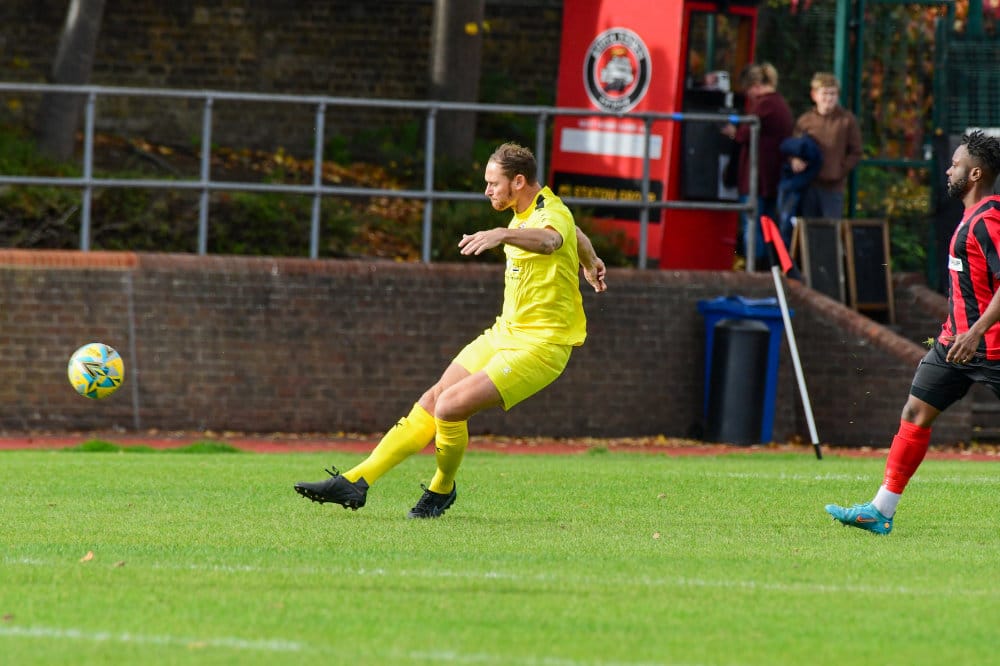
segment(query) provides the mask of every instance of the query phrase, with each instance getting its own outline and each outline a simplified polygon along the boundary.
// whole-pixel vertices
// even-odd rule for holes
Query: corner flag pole
[[[822,459],[822,454],[809,397],[802,370],[796,342],[792,327],[787,304],[781,278],[781,267],[775,264],[771,269],[777,294],[797,380],[815,454],[817,459]]]

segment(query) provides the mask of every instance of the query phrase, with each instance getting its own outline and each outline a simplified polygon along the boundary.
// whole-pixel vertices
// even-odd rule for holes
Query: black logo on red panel
[[[639,103],[646,93],[650,82],[650,61],[648,49],[640,37],[632,31],[625,28],[612,28],[599,34],[589,47],[584,63],[584,84],[591,101],[600,108],[608,111],[623,112],[629,110]]]

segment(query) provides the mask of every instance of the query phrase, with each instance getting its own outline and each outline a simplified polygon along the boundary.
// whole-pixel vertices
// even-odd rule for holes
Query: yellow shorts
[[[567,365],[573,346],[534,342],[525,342],[490,328],[461,350],[453,361],[471,373],[484,370],[499,391],[506,411],[547,386],[560,376]]]

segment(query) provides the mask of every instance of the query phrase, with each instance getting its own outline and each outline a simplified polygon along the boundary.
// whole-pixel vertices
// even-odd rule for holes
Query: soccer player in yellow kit
[[[455,478],[469,441],[467,420],[479,411],[498,406],[508,410],[553,382],[566,367],[573,347],[582,345],[586,336],[586,322],[579,286],[579,265],[585,278],[598,293],[606,290],[604,262],[597,256],[589,239],[576,226],[570,211],[552,191],[538,182],[536,161],[529,149],[507,142],[492,154],[485,169],[486,194],[495,210],[514,210],[510,225],[463,236],[459,243],[462,255],[476,255],[503,244],[506,257],[504,305],[494,324],[459,352],[436,383],[421,396],[408,415],[398,421],[363,462],[342,474],[335,468],[327,470],[331,477],[319,482],[295,483],[295,491],[314,502],[332,502],[354,510],[364,506],[370,485],[403,460],[435,442],[437,470],[418,502],[408,513],[409,518],[438,518],[456,501]]]

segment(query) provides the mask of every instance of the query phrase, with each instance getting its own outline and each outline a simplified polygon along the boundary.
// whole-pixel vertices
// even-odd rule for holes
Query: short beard
[[[956,199],[962,199],[967,190],[969,181],[967,177],[963,177],[953,182],[948,182],[947,187],[947,193],[949,197]]]
[[[501,212],[513,207],[516,204],[516,200],[512,197],[512,192],[508,189],[504,194],[503,205],[501,208],[497,208],[494,206],[495,209]]]

